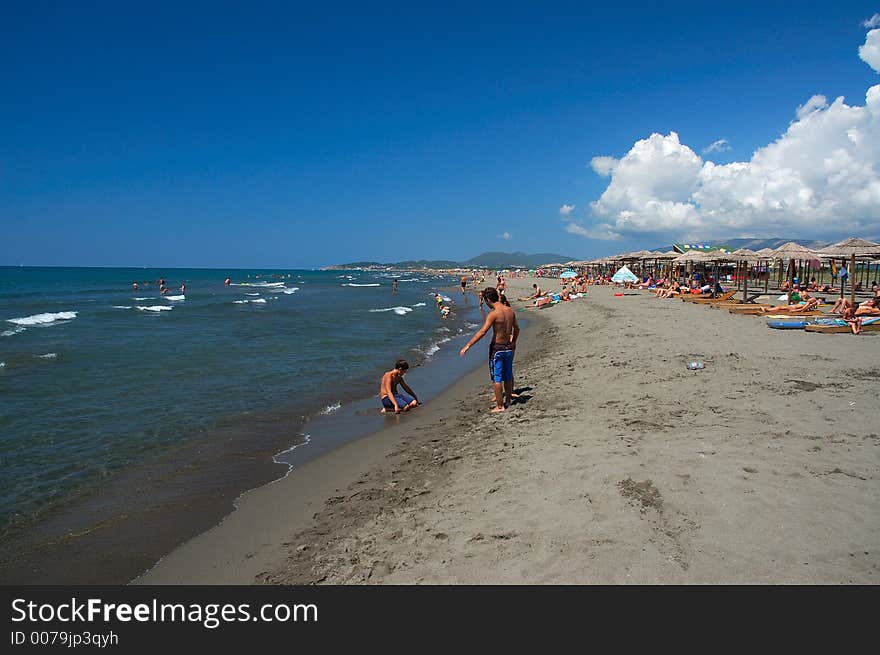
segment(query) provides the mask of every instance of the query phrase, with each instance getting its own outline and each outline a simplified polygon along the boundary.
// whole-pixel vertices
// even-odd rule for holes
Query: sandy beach
[[[225,522],[174,551],[137,583],[407,584],[727,583],[875,583],[880,575],[880,489],[877,485],[880,437],[875,416],[880,362],[877,335],[831,335],[769,330],[764,320],[630,291],[616,298],[611,287],[592,287],[586,297],[542,310],[522,309],[517,316],[530,319],[514,369],[523,400],[501,415],[490,415],[491,394],[485,369],[480,369],[391,428],[331,452],[280,481],[246,494]],[[532,281],[510,280],[508,297],[524,296]],[[485,339],[467,355],[484,358]],[[686,370],[691,360],[704,361],[705,370]],[[541,281],[553,289],[558,280]]]

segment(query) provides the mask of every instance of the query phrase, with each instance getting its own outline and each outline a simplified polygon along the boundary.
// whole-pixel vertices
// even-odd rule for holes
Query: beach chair
[[[690,302],[698,304],[711,304],[728,301],[732,299],[736,293],[735,289],[724,292],[713,298],[711,295],[692,296],[692,298],[682,297],[682,300],[686,302]]]

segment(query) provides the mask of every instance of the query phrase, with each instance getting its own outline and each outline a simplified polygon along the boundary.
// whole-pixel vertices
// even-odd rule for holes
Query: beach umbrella
[[[612,277],[611,280],[616,283],[637,282],[639,278],[625,265],[618,269]]]
[[[568,279],[572,278],[577,277],[577,273],[571,270],[567,270],[560,274],[560,279]]]
[[[791,295],[794,276],[794,262],[799,259],[804,260],[819,259],[823,254],[794,242],[789,242],[779,247],[772,252],[771,256],[776,259],[785,260],[789,260],[789,300]]]
[[[855,261],[856,257],[870,257],[880,254],[880,244],[858,238],[853,237],[826,247],[820,250],[822,255],[843,258],[850,257],[850,273],[851,301],[854,306],[855,300]],[[843,284],[841,284],[841,298],[844,294]]]

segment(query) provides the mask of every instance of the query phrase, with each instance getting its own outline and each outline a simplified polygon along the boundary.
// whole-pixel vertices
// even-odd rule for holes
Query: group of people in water
[[[148,287],[152,284],[158,285],[160,295],[169,295],[171,289],[166,285],[164,277],[160,277],[158,280],[152,281],[144,281],[140,282],[134,281],[132,284],[132,291],[138,291],[141,289],[141,285]],[[179,289],[180,294],[184,294],[186,290],[186,282],[181,282]]]

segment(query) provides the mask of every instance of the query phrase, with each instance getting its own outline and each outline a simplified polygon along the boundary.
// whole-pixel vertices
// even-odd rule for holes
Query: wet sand
[[[610,287],[593,287],[586,298],[542,310],[524,309],[517,316],[533,318],[515,362],[516,386],[524,389],[522,401],[501,415],[490,415],[491,391],[482,368],[392,428],[342,448],[302,467],[284,480],[247,494],[223,524],[178,549],[139,581],[149,583],[700,583],[876,583],[880,550],[880,429],[875,418],[880,374],[880,339],[877,334],[832,335],[770,330],[760,317],[741,316],[631,290],[615,298]],[[531,280],[512,280],[508,297],[523,295]],[[686,370],[691,360],[706,362],[704,371]],[[484,341],[467,356],[485,357]]]

